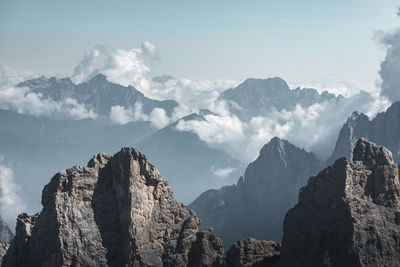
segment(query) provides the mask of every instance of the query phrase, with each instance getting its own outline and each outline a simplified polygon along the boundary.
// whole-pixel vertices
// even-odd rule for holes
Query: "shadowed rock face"
[[[277,266],[279,259],[280,244],[271,241],[257,240],[250,238],[245,239],[241,240],[234,243],[227,253],[227,266],[238,267],[242,266],[245,267],[254,267],[258,266],[269,267]]]
[[[287,141],[276,137],[263,147],[258,158],[247,167],[244,178],[240,178],[236,185],[223,187],[219,190],[208,190],[188,206],[194,210],[201,220],[202,226],[214,228],[216,234],[222,238],[225,247],[229,247],[234,242],[244,237],[280,241],[282,237],[282,225],[285,214],[297,201],[299,189],[306,184],[309,177],[318,171],[319,162],[313,154],[294,146]]]
[[[87,167],[74,167],[56,174],[43,190],[42,201],[43,209],[39,214],[32,216],[21,214],[17,219],[16,235],[3,259],[3,266],[184,266],[191,262],[193,266],[209,266],[223,264],[223,249],[221,241],[208,230],[198,232],[199,220],[194,213],[175,200],[171,189],[155,169],[140,152],[129,148],[124,148],[112,157],[105,154],[99,154],[90,160]]]
[[[298,204],[287,213],[284,224],[284,235],[282,243],[280,266],[400,266],[400,195],[399,166],[394,164],[391,152],[385,148],[369,142],[364,139],[359,139],[355,145],[353,162],[349,162],[344,158],[339,159],[332,165],[321,172],[315,177],[310,178],[307,186],[301,189]]]
[[[378,114],[375,118],[371,120],[365,115],[354,112],[343,126],[339,134],[334,151],[328,160],[328,164],[332,164],[337,159],[341,157],[346,157],[350,160],[352,157],[352,152],[358,139],[361,138],[366,138],[371,141],[376,143],[376,144],[384,146],[393,152],[395,162],[400,162],[400,140],[399,136],[400,128],[400,102],[395,102],[386,111]]]

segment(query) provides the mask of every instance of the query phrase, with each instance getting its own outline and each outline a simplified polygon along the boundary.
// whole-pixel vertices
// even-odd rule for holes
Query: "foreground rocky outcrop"
[[[356,144],[353,154],[353,163],[344,158],[339,159],[332,165],[321,172],[315,177],[310,178],[307,186],[301,189],[298,204],[287,213],[284,224],[284,233],[279,266],[400,266],[400,192],[399,165],[394,164],[391,152],[385,148],[369,142],[364,139],[359,139]]]
[[[143,155],[134,149],[124,148],[112,157],[99,153],[88,163],[88,167],[75,167],[56,174],[44,189],[42,198],[43,210],[34,216],[22,214],[17,218],[16,235],[7,250],[7,245],[0,245],[0,254],[6,252],[1,266],[218,266],[265,266],[269,267],[316,266],[365,267],[382,266],[389,267],[400,266],[400,167],[394,163],[391,151],[361,138],[356,144],[353,154],[353,163],[343,157],[309,180],[307,185],[300,190],[298,203],[285,216],[282,245],[269,241],[264,241],[248,238],[235,242],[224,257],[224,250],[221,240],[208,228],[199,231],[199,220],[194,213],[175,200],[169,186]]]
[[[218,266],[224,264],[222,242],[207,229],[199,232],[198,227],[200,222],[193,212],[174,199],[172,191],[167,182],[162,179],[154,166],[147,162],[146,157],[136,150],[129,148],[124,148],[112,157],[105,154],[98,154],[90,160],[87,167],[74,167],[56,174],[43,190],[42,201],[43,208],[41,212],[33,216],[22,214],[18,217],[15,236],[3,260],[2,266],[187,266]]]
[[[201,220],[202,226],[214,228],[216,234],[222,238],[226,248],[239,239],[246,237],[269,240],[280,241],[283,233],[282,226],[286,212],[297,202],[299,189],[306,184],[309,177],[317,173],[319,169],[319,162],[314,154],[299,148],[282,139],[275,137],[267,144],[261,150],[258,158],[247,167],[244,178],[240,178],[236,185],[223,187],[219,190],[208,190],[190,204],[189,208],[194,210]]]
[[[278,243],[271,241],[258,240],[251,238],[248,238],[241,240],[234,243],[227,253],[227,266],[237,267],[241,266],[246,267],[254,267],[259,266],[270,267],[277,266],[279,260],[280,246]]]

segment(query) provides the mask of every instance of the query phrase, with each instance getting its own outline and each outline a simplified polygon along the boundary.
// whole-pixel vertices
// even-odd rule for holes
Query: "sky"
[[[379,64],[384,56],[384,50],[375,39],[376,31],[393,29],[399,22],[396,12],[397,0],[353,0],[327,1],[323,0],[237,1],[216,0],[192,1],[166,0],[160,1],[115,1],[93,0],[78,1],[30,0],[0,0],[0,65],[47,74],[70,75],[85,52],[100,44],[108,47],[126,49],[138,46],[147,39],[158,46],[160,58],[151,64],[152,75],[168,74],[193,79],[244,79],[250,77],[263,78],[280,76],[292,84],[305,84],[320,81],[344,81],[353,80],[362,81],[365,86],[373,86],[378,76]]]

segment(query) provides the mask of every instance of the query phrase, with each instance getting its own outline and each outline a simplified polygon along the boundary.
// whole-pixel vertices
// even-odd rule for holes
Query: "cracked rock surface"
[[[155,167],[148,162],[144,155],[132,148],[124,148],[112,157],[102,153],[95,156],[90,160],[87,167],[76,166],[56,174],[43,189],[42,200],[43,210],[34,216],[22,214],[17,218],[16,235],[3,259],[2,266],[186,266],[191,261],[193,266],[210,266],[223,258],[223,249],[221,241],[208,230],[198,232],[199,219],[182,204],[177,202],[167,182],[163,180]],[[199,258],[201,261],[194,261],[190,258]]]

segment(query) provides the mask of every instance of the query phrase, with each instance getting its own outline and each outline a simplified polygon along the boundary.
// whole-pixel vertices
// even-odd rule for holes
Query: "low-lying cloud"
[[[212,166],[211,170],[214,175],[218,177],[223,178],[227,177],[233,172],[237,169],[235,168],[230,167],[222,168],[217,168],[214,166]]]
[[[16,84],[25,80],[37,77],[35,74],[25,71],[21,72],[4,67],[0,67],[0,109],[3,109],[15,111],[21,114],[27,114],[37,116],[49,116],[64,119],[75,119],[96,118],[97,114],[91,110],[90,110],[83,104],[78,103],[75,99],[68,98],[63,101],[55,101],[49,98],[45,98],[40,94],[31,92],[29,88],[15,86]]]
[[[26,205],[22,200],[20,196],[20,186],[16,183],[13,171],[9,168],[5,166],[0,164],[0,213],[5,222],[6,222],[10,225],[14,225],[17,217],[19,213],[26,211]]]
[[[248,121],[242,121],[228,111],[225,111],[225,115],[210,114],[204,116],[205,120],[181,121],[177,124],[176,129],[182,131],[188,131],[196,133],[200,139],[206,142],[212,146],[223,150],[245,162],[249,162],[255,159],[261,147],[265,144],[272,138],[276,136],[286,139],[298,146],[314,152],[321,158],[326,158],[331,153],[340,129],[350,115],[356,110],[371,116],[388,107],[389,103],[383,99],[365,92],[361,92],[348,98],[344,98],[339,101],[335,100],[326,101],[322,103],[318,103],[305,108],[298,105],[291,111],[283,110],[279,111],[273,108],[264,116],[253,117]]]

